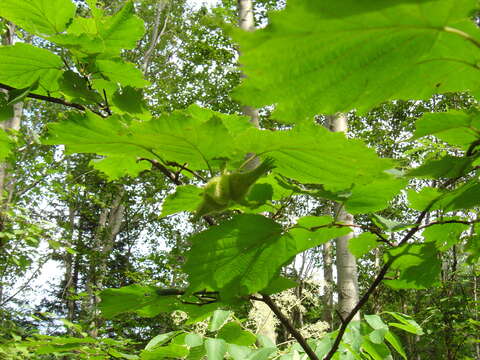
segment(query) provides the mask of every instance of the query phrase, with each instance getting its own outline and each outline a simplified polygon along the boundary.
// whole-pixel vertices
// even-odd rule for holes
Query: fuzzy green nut
[[[252,205],[245,199],[254,183],[261,177],[274,168],[274,160],[270,158],[266,158],[259,166],[252,170],[248,171],[243,171],[239,170],[229,173],[227,172],[219,176],[212,178],[204,187],[203,199],[196,211],[196,218],[206,215],[220,212],[228,208],[234,204]]]

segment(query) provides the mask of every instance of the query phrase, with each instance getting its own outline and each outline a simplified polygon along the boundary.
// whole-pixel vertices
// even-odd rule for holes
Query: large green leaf
[[[382,102],[392,99],[428,99],[432,94],[450,91],[479,90],[479,70],[477,64],[480,34],[470,17],[477,4],[475,0],[344,0],[330,1],[304,0],[287,2],[286,10],[273,14],[269,25],[264,29],[251,33],[237,31],[234,37],[240,44],[242,71],[247,75],[243,85],[238,89],[236,95],[243,103],[259,107],[269,104],[277,104],[276,116],[283,121],[295,122],[318,113],[332,114],[338,111],[347,111],[355,108],[361,111],[365,111]]]
[[[421,244],[406,244],[387,252],[387,258],[394,258],[391,269],[395,270],[399,270],[400,274],[397,280],[384,280],[385,283],[395,289],[423,289],[438,285],[439,281],[439,276],[441,268],[441,263],[438,257],[438,252],[434,242],[429,242]],[[388,276],[394,276],[394,272]]]
[[[71,0],[2,0],[0,3],[0,16],[5,18],[29,32],[37,35],[44,34],[54,34],[62,32],[66,29],[67,25],[75,14],[76,7]]]
[[[44,140],[44,144],[63,144],[67,146],[67,151],[71,153],[95,153],[106,156],[129,157],[135,161],[139,158],[148,158],[158,160],[173,161],[195,170],[219,165],[222,159],[233,157],[236,153],[233,138],[229,131],[229,127],[236,128],[232,123],[244,122],[245,118],[233,115],[224,115],[213,111],[192,106],[188,109],[161,116],[150,121],[140,122],[135,121],[127,122],[121,117],[115,115],[104,119],[92,113],[83,114],[71,113],[67,120],[49,126],[49,136]],[[118,176],[118,171],[114,171],[110,176]]]
[[[416,128],[413,139],[420,138],[427,135],[434,135],[441,140],[463,149],[468,149],[469,145],[480,138],[480,111],[473,109],[469,111],[452,110],[442,113],[425,113],[416,123]]]
[[[367,148],[360,140],[346,140],[344,133],[333,133],[321,126],[309,125],[304,124],[291,130],[273,132],[255,129],[249,129],[237,138],[238,147],[246,153],[253,153],[274,158],[276,167],[275,172],[304,183],[324,184],[327,190],[342,190],[356,184],[366,185],[373,182],[394,179],[384,171],[393,167],[393,161],[379,158],[372,149]],[[370,192],[370,188],[364,190]]]
[[[117,289],[107,289],[103,291],[100,296],[102,301],[100,302],[99,306],[105,318],[112,318],[119,314],[127,312],[137,312],[142,316],[149,317],[154,316],[161,312],[166,312],[175,310],[179,305],[176,296],[162,296],[158,294],[157,288],[137,285],[131,285]]]
[[[39,85],[46,90],[53,91],[59,88],[57,82],[62,73],[61,70],[64,66],[60,57],[47,50],[38,48],[28,44],[19,43],[9,46],[0,46],[0,82],[16,88],[26,88],[39,79]]]
[[[226,296],[235,296],[251,294],[266,288],[277,275],[281,267],[290,261],[297,254],[309,248],[350,231],[350,229],[323,228],[313,232],[303,229],[297,228],[282,236],[282,227],[273,221],[260,215],[243,214],[191,237],[192,246],[183,270],[189,274],[189,280],[193,290],[208,288],[219,290]]]
[[[447,155],[440,159],[428,161],[422,165],[408,172],[408,176],[426,179],[449,178],[456,178],[463,175],[472,169],[471,165],[473,159],[465,157],[458,157]]]

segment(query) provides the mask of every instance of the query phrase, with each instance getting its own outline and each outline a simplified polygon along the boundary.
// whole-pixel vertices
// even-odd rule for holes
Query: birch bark
[[[355,257],[351,254],[348,248],[348,244],[353,235],[353,231],[346,235],[336,238],[336,262],[337,272],[338,302],[338,311],[343,320],[348,315],[358,302],[359,298],[358,281],[357,266]],[[347,116],[343,114],[338,114],[329,117],[330,126],[330,130],[334,132],[347,132]],[[345,211],[344,207],[340,204],[336,204],[335,209],[336,221],[342,222],[346,224],[353,224],[353,216]],[[358,311],[353,320],[360,320],[360,314]]]

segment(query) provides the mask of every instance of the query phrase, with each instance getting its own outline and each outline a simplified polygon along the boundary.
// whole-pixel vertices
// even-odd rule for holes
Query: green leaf
[[[64,31],[68,24],[75,14],[76,8],[73,2],[69,0],[51,0],[47,1],[41,0],[2,0],[0,4],[0,16],[7,19],[30,33],[38,35],[45,34],[56,34]]]
[[[224,296],[231,296],[252,294],[266,288],[271,280],[277,276],[281,267],[290,262],[295,255],[311,247],[316,246],[329,239],[351,231],[347,229],[322,229],[312,232],[302,229],[293,229],[288,233],[282,236],[282,229],[280,225],[269,219],[259,215],[244,214],[236,216],[232,219],[191,237],[192,247],[188,255],[184,270],[189,275],[189,279],[193,289],[211,288],[225,292]],[[225,291],[229,287],[233,287],[232,292]]]
[[[141,90],[128,86],[114,93],[112,100],[113,103],[118,110],[123,113],[127,113],[137,118],[147,120],[151,117],[151,115],[147,108],[147,105],[145,99]]]
[[[275,294],[281,292],[290,288],[293,288],[298,286],[297,282],[290,279],[279,276],[270,282],[270,283],[266,288],[259,292],[263,294],[270,295]]]
[[[382,180],[392,179],[391,175],[387,175],[384,171],[393,167],[393,161],[385,159],[380,159],[373,150],[366,147],[360,140],[346,140],[344,133],[333,133],[319,125],[306,125],[296,127],[292,130],[278,131],[273,132],[255,129],[249,129],[237,138],[238,147],[245,153],[253,153],[274,158],[276,167],[275,172],[303,183],[323,184],[327,190],[340,190],[351,188],[352,184],[359,184],[363,185]]]
[[[226,321],[230,317],[231,313],[230,311],[220,310],[216,310],[213,314],[209,324],[209,331],[216,331],[221,328]]]
[[[479,139],[480,121],[480,112],[476,110],[463,111],[453,110],[443,113],[425,113],[416,123],[416,130],[413,137],[415,139],[428,135],[434,135],[441,140],[463,149],[467,149],[471,143]]]
[[[182,186],[177,186],[175,192],[167,196],[162,206],[161,218],[178,212],[187,211],[194,212],[198,207],[202,199],[203,190],[197,186],[189,185],[184,185]]]
[[[145,30],[143,21],[138,17],[134,15],[134,8],[133,1],[128,1],[118,13],[112,16],[106,18],[100,23],[99,30],[99,35],[103,42],[105,51],[115,54],[124,49],[134,49],[141,38],[144,34]]]
[[[429,187],[424,187],[421,191],[417,192],[411,189],[407,190],[409,205],[412,209],[420,211],[427,209],[433,201],[441,196],[442,194],[438,189]]]
[[[207,355],[208,360],[223,360],[225,354],[227,350],[227,346],[224,340],[220,339],[212,339],[210,338],[205,340],[205,347]]]
[[[90,161],[90,165],[96,169],[106,174],[109,180],[111,181],[119,179],[124,176],[136,177],[143,171],[151,169],[151,164],[146,161],[138,161],[131,157],[111,156],[103,159],[97,159]]]
[[[348,249],[355,257],[360,258],[374,249],[378,246],[377,240],[377,236],[371,233],[363,233],[349,240]]]
[[[275,117],[287,122],[298,121],[318,113],[329,114],[356,109],[363,112],[382,102],[393,99],[428,99],[432,94],[469,89],[475,91],[479,90],[477,61],[479,32],[470,17],[476,6],[475,0],[454,0],[418,1],[396,0],[386,2],[382,0],[343,0],[328,2],[313,0],[287,2],[286,10],[273,14],[267,27],[252,33],[237,31],[234,37],[240,44],[242,71],[247,75],[243,85],[237,90],[236,95],[243,103],[258,107],[269,104],[277,104]]]
[[[385,340],[401,355],[403,359],[407,360],[407,357],[399,338],[393,333],[393,332],[389,331],[385,334]]]
[[[150,351],[145,351],[145,350],[141,352],[141,360],[157,360],[167,358],[173,358],[177,359],[182,358],[188,356],[189,352],[188,348],[184,346],[175,344],[171,344],[163,347],[158,347]]]
[[[388,258],[395,257],[390,269],[400,270],[400,275],[398,280],[384,280],[384,283],[395,289],[423,289],[438,285],[439,281],[439,276],[441,268],[441,263],[438,257],[438,252],[434,243],[429,242],[422,244],[406,244],[387,252],[386,257]]]
[[[408,176],[425,179],[450,178],[456,178],[463,175],[472,169],[472,159],[464,157],[456,157],[447,155],[438,160],[430,160],[424,164],[408,172]]]
[[[452,191],[446,193],[436,202],[432,208],[432,210],[437,209],[442,209],[446,211],[453,211],[463,209],[469,209],[480,205],[480,183],[475,177],[473,179],[456,189]]]
[[[383,329],[388,329],[388,327],[382,320],[379,315],[364,315],[365,320],[374,330]]]
[[[269,358],[272,353],[276,351],[276,347],[269,347],[271,348],[267,348],[257,349],[252,352],[246,357],[243,359],[248,360],[265,360]]]
[[[123,86],[130,86],[134,88],[141,88],[149,85],[149,82],[144,79],[141,71],[132,63],[119,60],[114,61],[110,60],[97,60],[95,63],[98,70],[99,71],[112,82],[121,84]]]
[[[244,330],[241,325],[236,322],[230,322],[222,326],[217,335],[217,338],[224,339],[227,343],[234,344],[244,346],[249,346],[255,343],[256,339],[255,335],[249,331]]]
[[[386,178],[375,181],[375,180],[368,184],[359,184],[354,186],[350,194],[344,203],[347,211],[352,214],[369,213],[379,211],[385,209],[388,205],[389,201],[396,195],[407,185],[407,181],[404,179],[396,179],[392,177],[388,177]]]
[[[460,241],[460,235],[470,227],[466,224],[456,223],[447,223],[445,224],[439,224],[431,226],[425,229],[422,234],[426,241],[431,241],[436,243],[437,248],[441,251],[445,251],[449,249]],[[443,218],[442,221],[454,220],[458,220],[458,218]]]
[[[414,334],[418,335],[422,335],[424,334],[422,329],[421,328],[410,316],[396,312],[395,312],[386,311],[382,313],[388,314],[395,318],[397,320],[401,322],[399,323],[388,323],[389,326],[393,326]],[[402,327],[400,326],[398,325],[402,325]]]
[[[60,91],[75,101],[85,103],[99,103],[103,101],[102,96],[93,90],[89,89],[87,80],[71,70],[67,70],[69,71],[64,72],[62,76],[59,80]]]
[[[362,344],[362,349],[368,354],[375,360],[382,360],[391,359],[391,354],[388,348],[385,344],[381,343],[380,344],[370,341],[369,338],[365,337],[364,336],[364,340]]]
[[[395,232],[403,230],[411,226],[410,224],[401,223],[393,220],[388,219],[377,214],[373,214],[373,218],[372,219],[375,224],[385,231],[391,232]]]
[[[64,66],[60,57],[47,50],[38,48],[28,44],[18,43],[14,45],[4,46],[0,46],[0,82],[16,88],[26,88],[30,86],[37,80],[44,89],[51,91],[58,89],[57,81],[62,74],[61,70]]]
[[[189,168],[194,170],[203,169],[208,165],[212,167],[216,164],[218,159],[232,157],[236,155],[233,138],[228,129],[231,123],[243,121],[243,117],[232,115],[225,115],[206,109],[191,106],[187,109],[160,116],[149,121],[126,121],[117,114],[104,119],[90,112],[84,114],[70,113],[68,119],[59,123],[49,124],[49,134],[42,142],[46,144],[65,144],[69,153],[95,153],[106,156],[118,156],[136,158],[163,159],[181,164],[187,163]]]
[[[145,347],[146,348],[144,349],[149,351],[164,344],[168,342],[178,335],[181,332],[177,331],[174,331],[162,334],[156,336],[149,341]]]
[[[241,346],[233,344],[227,344],[227,349],[228,353],[232,356],[234,360],[245,360],[252,351],[252,349],[246,346]]]
[[[175,310],[179,306],[179,302],[176,296],[164,296],[157,293],[158,288],[137,285],[131,285],[117,289],[106,289],[100,293],[101,301],[99,306],[105,318],[110,319],[119,314],[127,312],[137,312],[140,316],[147,317],[152,317],[162,312],[167,312]]]
[[[0,161],[3,160],[9,156],[14,146],[14,144],[12,140],[6,132],[2,129],[0,129]]]
[[[190,348],[199,346],[203,345],[203,340],[202,336],[199,335],[194,333],[187,333],[185,337],[185,344]]]

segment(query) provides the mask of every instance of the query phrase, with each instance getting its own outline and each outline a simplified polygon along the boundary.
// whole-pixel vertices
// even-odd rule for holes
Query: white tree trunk
[[[337,278],[339,313],[343,320],[348,315],[358,302],[359,298],[358,281],[357,266],[355,258],[348,249],[348,244],[353,235],[353,231],[346,235],[336,238],[336,254]],[[330,130],[334,132],[347,132],[347,118],[345,114],[337,114],[329,118],[330,122]],[[335,205],[336,221],[354,225],[353,216],[345,211],[344,207],[340,204]],[[353,320],[360,320],[360,314],[358,311]]]

